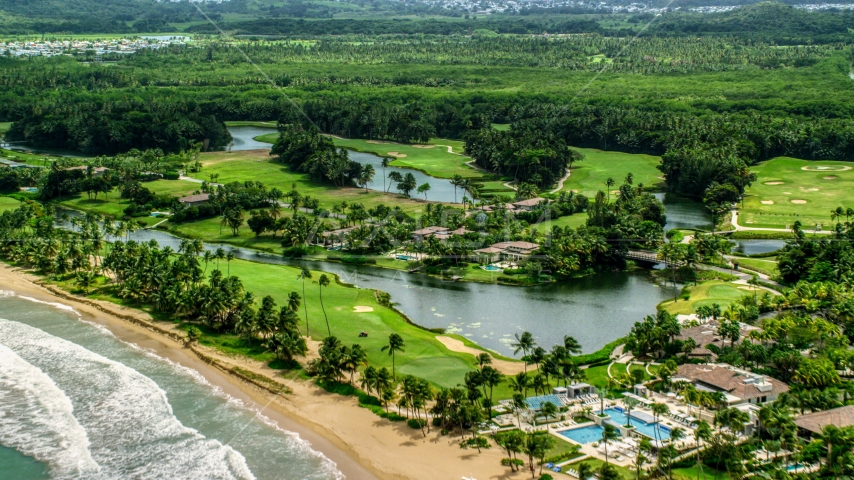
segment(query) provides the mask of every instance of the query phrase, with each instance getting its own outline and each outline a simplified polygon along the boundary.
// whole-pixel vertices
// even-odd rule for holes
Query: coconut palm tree
[[[322,293],[323,287],[326,287],[330,285],[330,280],[326,274],[322,274],[319,278],[319,290],[320,288],[319,297],[320,303],[323,311],[328,331],[328,335],[331,336],[331,331],[329,323],[327,313],[326,315],[325,309],[322,298]]]
[[[536,347],[536,343],[532,334],[526,331],[527,332],[523,332],[521,336],[517,333],[515,334],[516,342],[510,345],[515,348],[514,354],[518,354],[520,351],[523,353],[523,357],[527,356],[529,351],[531,351]],[[527,361],[524,368],[527,373]]]
[[[616,428],[612,425],[605,423],[603,425],[602,440],[604,444],[605,458],[606,464],[609,463],[608,448],[608,442],[614,440],[618,438],[619,434]]]
[[[303,292],[302,298],[305,298],[305,279],[311,279],[312,277],[311,271],[304,267],[301,267],[300,272],[297,278],[302,280]],[[306,326],[306,337],[310,336],[309,323],[308,319],[307,306],[307,302],[303,302],[305,316]]]
[[[697,447],[696,451],[697,455],[697,463],[698,467],[697,480],[699,480],[700,473],[702,473],[702,463],[700,458],[700,454],[702,450],[702,442],[710,439],[712,435],[712,430],[709,424],[703,420],[697,421],[697,426],[694,432],[695,441],[697,442]],[[704,472],[703,475],[705,477]]]
[[[386,175],[385,170],[389,165],[391,161],[391,157],[383,157],[381,161],[381,166],[383,169],[383,183],[384,181],[383,190],[385,192],[387,192],[386,185]]]
[[[392,376],[396,381],[395,360],[395,352],[404,352],[405,343],[403,339],[400,335],[396,333],[389,334],[388,344],[382,347],[381,351],[385,351],[387,350],[392,358],[393,369],[392,370]]]

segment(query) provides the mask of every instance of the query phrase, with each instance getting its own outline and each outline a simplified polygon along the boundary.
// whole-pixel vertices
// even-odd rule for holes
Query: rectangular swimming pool
[[[648,423],[638,419],[632,415],[631,424],[636,430],[652,439],[666,440],[670,438],[670,430],[666,427],[657,423]],[[624,425],[628,424],[628,416],[621,409],[615,408],[609,408],[604,411],[605,414],[609,415],[614,422],[620,425]],[[656,438],[656,428],[658,431],[658,435]]]
[[[603,427],[596,425],[592,425],[568,430],[556,432],[560,435],[581,444],[589,444],[601,440],[602,437]]]

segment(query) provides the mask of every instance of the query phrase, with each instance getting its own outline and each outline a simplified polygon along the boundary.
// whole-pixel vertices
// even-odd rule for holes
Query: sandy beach
[[[479,479],[528,478],[524,472],[511,473],[509,469],[500,465],[502,450],[494,447],[479,453],[475,450],[463,450],[458,447],[459,435],[443,436],[435,429],[425,437],[402,422],[392,423],[359,406],[354,398],[327,393],[309,381],[284,379],[264,364],[249,359],[227,357],[213,350],[200,346],[194,348],[224,366],[237,366],[271,378],[286,386],[292,393],[277,396],[207,363],[192,351],[168,335],[147,328],[136,322],[151,322],[151,317],[144,312],[90,299],[75,300],[58,296],[38,284],[39,278],[0,262],[0,288],[43,301],[63,303],[74,308],[87,320],[103,325],[121,340],[149,349],[162,357],[197,371],[212,384],[277,422],[282,429],[296,433],[333,461],[348,479],[456,479],[471,475]],[[171,324],[157,323],[160,329],[170,329]]]

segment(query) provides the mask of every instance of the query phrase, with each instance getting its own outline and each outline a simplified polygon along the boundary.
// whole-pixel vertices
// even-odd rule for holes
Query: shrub
[[[425,426],[426,426],[426,422],[425,420],[417,419],[409,419],[408,421],[407,419],[407,424],[410,428],[415,429],[420,429]]]
[[[549,474],[542,474],[539,478],[539,480],[553,480],[553,477]]]
[[[376,259],[367,258],[362,255],[345,255],[339,259],[341,262],[347,264],[376,264]]]
[[[440,426],[441,426],[442,422],[441,418],[435,417],[432,420],[432,425],[437,427]]]
[[[170,171],[163,173],[163,178],[167,180],[178,180],[180,176],[178,172],[174,171]]]
[[[513,465],[520,466],[524,466],[524,461],[520,459],[519,459],[502,458],[501,463],[502,466],[508,466]]]

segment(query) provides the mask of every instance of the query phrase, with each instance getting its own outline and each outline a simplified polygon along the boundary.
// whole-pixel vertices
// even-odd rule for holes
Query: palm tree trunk
[[[328,335],[331,336],[331,331],[330,326],[328,321],[328,317],[325,311],[325,307],[322,300],[322,287],[321,285],[320,290],[319,297],[323,313],[324,313],[325,320],[327,327],[328,331]]]

